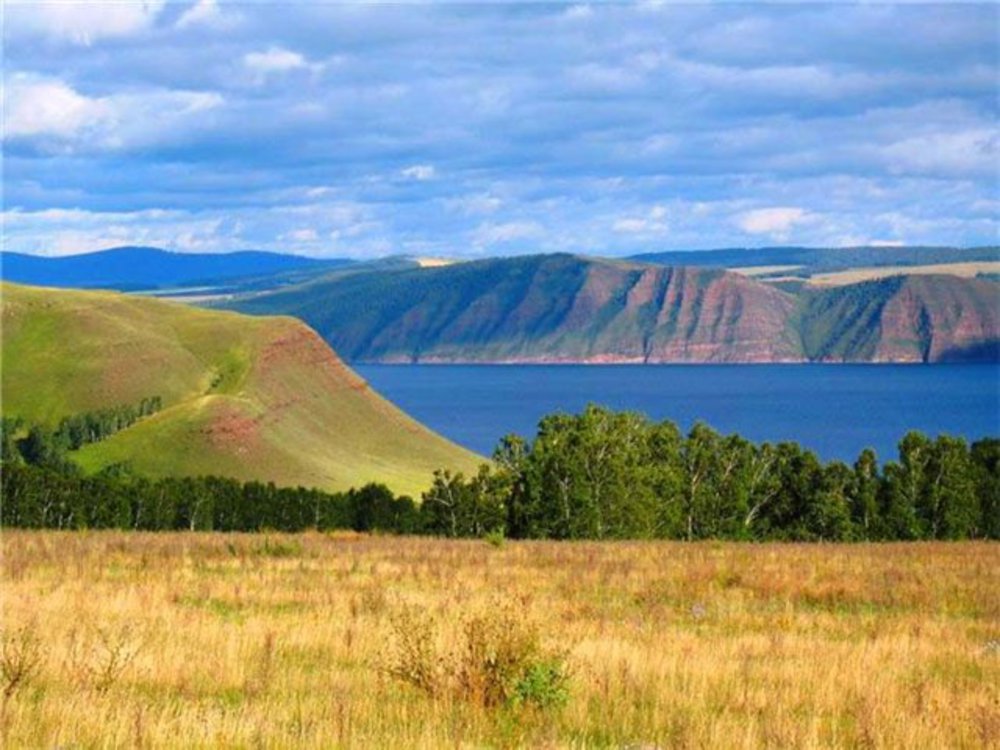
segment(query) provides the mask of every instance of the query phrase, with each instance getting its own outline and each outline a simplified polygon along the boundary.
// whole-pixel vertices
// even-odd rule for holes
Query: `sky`
[[[57,256],[135,243],[191,253],[259,249],[326,257],[432,256],[467,257],[558,251],[615,256],[666,250],[797,245],[833,247],[866,244],[996,245],[1000,226],[1000,4],[970,4],[498,3],[142,2],[92,3],[7,0],[4,6],[3,243],[6,250]]]

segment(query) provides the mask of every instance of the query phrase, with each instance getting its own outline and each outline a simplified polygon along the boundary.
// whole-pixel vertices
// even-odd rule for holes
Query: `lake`
[[[735,432],[757,442],[791,440],[816,451],[822,458],[853,461],[864,447],[873,447],[882,460],[895,456],[898,440],[910,429],[975,438],[1000,435],[1000,366],[994,365],[806,365],[358,365],[354,368],[381,393],[417,419],[456,442],[483,454],[491,453],[499,437],[511,432],[533,437],[538,419],[553,411],[579,412],[588,402],[643,412],[655,420],[670,419],[686,430],[701,419],[723,433]]]

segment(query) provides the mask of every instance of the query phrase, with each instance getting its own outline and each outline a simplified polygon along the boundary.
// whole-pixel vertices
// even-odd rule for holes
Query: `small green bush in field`
[[[515,706],[532,705],[542,709],[563,707],[569,699],[569,676],[563,660],[559,658],[554,658],[548,661],[542,661],[531,664],[514,687],[513,693],[508,702]]]
[[[502,548],[506,541],[503,529],[497,529],[486,534],[483,538],[488,544],[496,548]]]
[[[568,675],[562,655],[543,648],[537,627],[526,621],[520,609],[510,602],[497,604],[462,618],[457,638],[442,639],[431,619],[406,612],[392,619],[394,637],[389,662],[384,669],[389,675],[434,697],[446,694],[486,708],[532,706],[543,709],[561,707],[568,699]]]

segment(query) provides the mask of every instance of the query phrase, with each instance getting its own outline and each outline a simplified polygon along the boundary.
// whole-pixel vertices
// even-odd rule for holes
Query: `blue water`
[[[500,437],[511,432],[533,437],[539,418],[555,410],[578,412],[589,402],[643,412],[655,420],[670,419],[686,430],[699,419],[724,433],[736,432],[756,442],[792,440],[816,451],[823,459],[853,460],[864,447],[873,447],[882,459],[895,457],[897,441],[910,429],[976,438],[1000,436],[1000,365],[812,365],[719,365],[574,366],[556,365],[362,365],[355,368],[373,387],[417,419],[456,442],[483,454],[490,454]]]

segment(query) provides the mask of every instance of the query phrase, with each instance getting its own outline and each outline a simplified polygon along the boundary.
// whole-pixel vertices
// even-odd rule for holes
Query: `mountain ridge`
[[[1000,334],[996,282],[943,276],[896,277],[826,289],[783,290],[738,274],[715,269],[659,266],[627,259],[610,261],[567,253],[471,261],[453,266],[320,280],[228,302],[226,306],[249,313],[292,314],[305,320],[350,361],[362,362],[483,363],[696,363],[924,361],[992,357]],[[918,319],[914,325],[905,321],[907,314]]]

